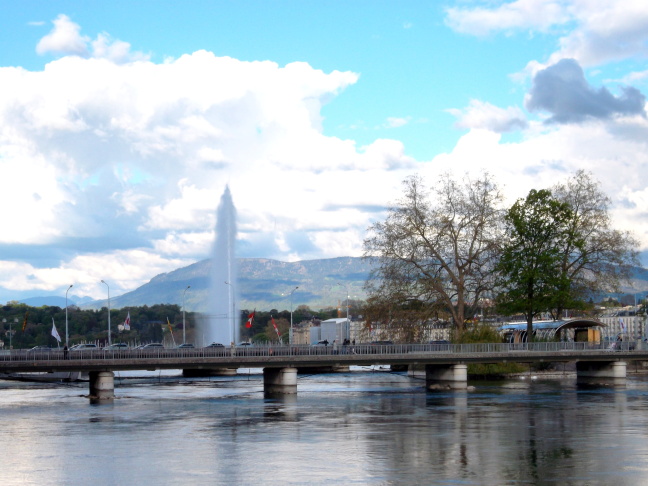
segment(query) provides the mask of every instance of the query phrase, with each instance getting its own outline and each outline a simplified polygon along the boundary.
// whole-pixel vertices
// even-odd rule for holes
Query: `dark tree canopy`
[[[569,294],[569,280],[560,270],[563,258],[563,249],[569,244],[576,248],[582,247],[583,243],[570,232],[569,222],[574,215],[569,205],[554,198],[549,190],[531,190],[526,199],[517,201],[509,210],[505,217],[505,242],[497,268],[504,292],[498,296],[498,309],[505,313],[522,313],[526,316],[528,337],[532,338],[532,320],[537,314],[551,310],[560,302],[568,302]]]

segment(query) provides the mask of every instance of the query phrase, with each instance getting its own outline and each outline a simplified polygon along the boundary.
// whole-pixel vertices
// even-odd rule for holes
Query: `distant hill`
[[[300,305],[308,305],[313,311],[329,307],[335,307],[346,299],[348,291],[351,300],[363,300],[367,297],[363,287],[370,271],[370,261],[357,257],[340,257],[336,258],[293,262],[283,262],[275,260],[246,258],[238,260],[239,270],[239,285],[240,299],[237,305],[242,309],[254,309],[267,311],[272,309],[289,310],[290,302],[289,292],[297,286],[298,290],[294,292],[292,302],[294,308]],[[188,284],[191,288],[186,293],[186,306],[189,311],[206,312],[208,299],[210,298],[210,282],[211,260],[207,259],[171,272],[158,275],[137,289],[111,299],[111,308],[117,308],[168,303],[182,305],[183,293]],[[99,308],[107,305],[106,299],[85,304],[82,308]],[[223,281],[223,293],[228,290]]]
[[[66,304],[66,301],[65,297],[55,296],[44,296],[40,297],[31,297],[18,301],[32,307],[51,306],[57,306],[64,309]],[[70,296],[67,300],[67,305],[81,305],[88,302],[92,302],[91,297]]]

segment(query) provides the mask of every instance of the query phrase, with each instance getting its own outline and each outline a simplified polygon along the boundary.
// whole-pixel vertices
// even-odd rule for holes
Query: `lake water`
[[[466,392],[425,392],[422,380],[383,370],[298,376],[298,395],[281,400],[264,399],[259,369],[238,376],[185,380],[173,373],[149,373],[145,379],[116,375],[116,399],[111,404],[91,405],[85,397],[88,383],[49,385],[0,381],[0,483],[4,485],[126,485],[130,484],[185,485],[322,485],[326,484],[363,485],[648,485],[648,377],[630,377],[626,387],[580,388],[571,380],[555,381],[525,380],[471,383],[476,389]]]

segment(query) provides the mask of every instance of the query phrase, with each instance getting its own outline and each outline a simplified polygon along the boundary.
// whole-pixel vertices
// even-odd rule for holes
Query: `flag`
[[[172,327],[170,323],[169,319],[167,316],[167,320],[169,332],[171,332],[172,334],[173,330],[172,332]]]
[[[29,311],[27,311],[25,315],[22,327],[22,332],[24,332],[26,328],[27,324],[27,322]]]
[[[59,343],[61,342],[61,338],[57,330],[54,322],[54,318],[52,318],[53,327],[52,328],[51,334]]]
[[[619,318],[619,323],[622,331],[625,332],[625,328],[624,323],[622,318]]]
[[[248,319],[245,325],[247,328],[251,328],[252,326],[256,311],[254,310],[253,312],[248,315]]]
[[[123,326],[125,330],[130,330],[130,313],[128,312],[127,316],[124,322]]]
[[[276,323],[273,316],[271,316],[271,321],[274,328],[277,334],[278,338],[281,338],[281,336],[276,324]]]

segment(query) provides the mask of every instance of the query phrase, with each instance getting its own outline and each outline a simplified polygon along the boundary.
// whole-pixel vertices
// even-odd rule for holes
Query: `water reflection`
[[[647,477],[648,384],[640,379],[630,380],[627,388],[577,386],[574,381],[476,382],[474,391],[425,392],[422,381],[387,373],[345,373],[298,378],[299,394],[264,400],[260,375],[184,381],[178,379],[122,381],[116,391],[117,398],[107,406],[90,406],[82,397],[86,387],[0,385],[0,412],[3,418],[0,439],[6,446],[0,458],[3,484],[83,484],[94,482],[101,484],[161,483],[166,484],[451,484],[474,485],[525,484],[642,484]]]

